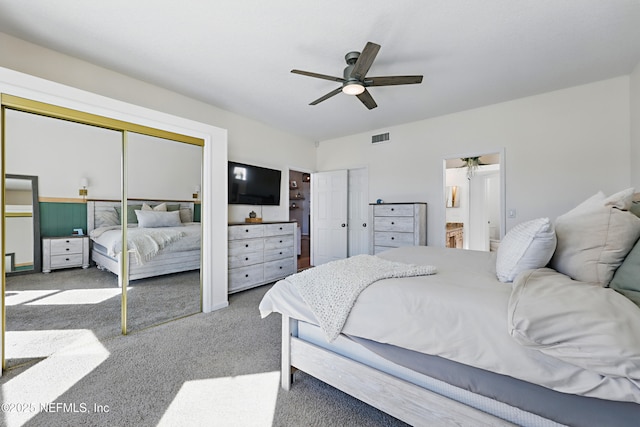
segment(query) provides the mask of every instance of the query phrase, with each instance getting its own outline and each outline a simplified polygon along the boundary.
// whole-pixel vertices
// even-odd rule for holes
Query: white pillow
[[[143,203],[142,208],[143,211],[160,211],[165,212],[167,211],[167,207],[166,203],[162,203],[152,207],[146,203]]]
[[[640,218],[629,212],[613,206],[629,206],[634,189],[628,189],[607,198],[599,193],[555,220],[555,228],[558,241],[556,250],[550,264],[552,268],[576,280],[608,286],[615,272],[640,236]]]
[[[519,224],[512,228],[505,236],[498,247],[496,265],[496,271],[498,279],[503,282],[512,282],[518,274],[526,270],[540,268],[546,266],[553,255],[556,245],[556,235],[552,224],[549,218],[540,218]]]
[[[135,210],[138,221],[138,227],[143,228],[171,227],[182,226],[180,219],[180,215],[179,211],[164,212],[160,211],[151,211]]]
[[[510,335],[520,344],[585,369],[609,376],[629,378],[640,381],[640,310],[634,303],[612,289],[573,280],[551,269],[545,268],[522,273],[514,282],[508,308],[508,326]]]

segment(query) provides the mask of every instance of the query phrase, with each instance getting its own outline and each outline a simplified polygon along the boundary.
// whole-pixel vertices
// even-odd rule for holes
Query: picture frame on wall
[[[290,188],[298,188],[297,182],[294,180],[293,179],[290,183]]]

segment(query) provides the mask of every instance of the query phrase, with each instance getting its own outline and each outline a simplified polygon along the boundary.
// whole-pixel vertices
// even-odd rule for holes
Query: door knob
[[[343,223],[342,222],[341,227],[346,227],[346,225],[347,224]]]
[[[368,226],[366,225],[368,224],[364,223],[361,225],[366,228]]]

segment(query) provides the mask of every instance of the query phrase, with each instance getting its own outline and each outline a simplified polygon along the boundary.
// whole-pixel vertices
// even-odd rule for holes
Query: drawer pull
[[[245,244],[245,248],[246,246],[248,249],[249,245],[250,244]]]
[[[245,278],[248,278],[250,276],[247,274],[245,274]]]
[[[284,241],[280,240],[279,243],[282,243]]]
[[[282,251],[278,253],[281,255],[284,253]]]
[[[250,259],[247,257],[245,257],[245,260],[247,261]]]
[[[280,230],[283,230],[283,227],[279,227]]]
[[[70,243],[70,241],[68,240],[64,241],[67,243]]]
[[[391,237],[391,240],[394,240],[395,238],[396,237]]]
[[[391,211],[394,211],[394,208],[391,208]]]
[[[364,223],[361,225],[366,228],[368,226],[366,225],[368,224]]]
[[[249,230],[250,229],[245,229],[245,233],[246,231],[248,234]]]
[[[66,258],[65,261],[70,261],[70,259],[68,258]]]
[[[71,249],[67,248],[64,250],[68,251]]]
[[[392,220],[391,225],[395,225],[395,221],[394,223]]]
[[[283,269],[282,265],[281,267],[280,265],[279,269]]]

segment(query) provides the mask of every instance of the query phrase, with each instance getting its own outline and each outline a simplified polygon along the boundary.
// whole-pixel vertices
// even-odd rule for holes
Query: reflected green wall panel
[[[85,235],[87,231],[87,205],[84,203],[62,203],[40,202],[40,225],[42,237],[51,237],[71,235],[74,228],[82,228]]]

